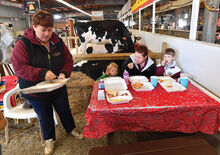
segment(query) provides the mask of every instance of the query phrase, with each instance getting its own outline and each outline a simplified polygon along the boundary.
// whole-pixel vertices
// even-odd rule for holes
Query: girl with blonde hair
[[[113,77],[117,75],[118,73],[118,68],[119,68],[117,64],[113,62],[112,62],[107,66],[106,71],[103,75],[96,80],[97,81],[98,81],[107,77]]]

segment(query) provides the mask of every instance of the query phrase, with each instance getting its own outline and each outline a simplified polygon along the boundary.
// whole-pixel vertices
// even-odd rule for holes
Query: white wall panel
[[[191,40],[177,37],[170,36],[166,35],[154,34],[147,32],[135,30],[131,30],[133,34],[137,36],[141,36],[142,38],[140,43],[147,45],[149,49],[153,51],[154,52],[160,52],[162,47],[162,42],[166,42],[168,43],[168,47],[173,48],[176,52],[176,58],[177,62],[184,72],[190,73],[196,81],[218,96],[220,97],[220,45],[198,41]]]

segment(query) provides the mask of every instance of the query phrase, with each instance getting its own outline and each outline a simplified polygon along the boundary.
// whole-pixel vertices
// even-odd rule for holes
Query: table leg
[[[114,132],[110,132],[112,133],[108,133],[107,136],[107,144],[109,145],[113,145],[114,137]]]

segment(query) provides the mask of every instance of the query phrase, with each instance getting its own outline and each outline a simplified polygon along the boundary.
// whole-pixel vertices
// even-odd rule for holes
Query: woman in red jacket
[[[12,53],[11,60],[15,73],[18,77],[19,81],[19,85],[21,89],[33,86],[45,80],[51,80],[56,78],[61,79],[69,77],[73,68],[73,62],[72,57],[68,49],[61,39],[53,32],[54,28],[54,21],[53,16],[49,13],[45,11],[39,11],[33,15],[32,20],[33,26],[29,29],[25,30],[24,36],[17,42],[14,48]],[[31,104],[38,115],[43,133],[45,141],[45,147],[44,154],[51,154],[53,153],[55,138],[55,130],[53,116],[53,106],[59,116],[63,126],[67,133],[72,133],[73,136],[79,139],[83,138],[83,134],[78,134],[75,130],[76,127],[70,110],[66,86],[62,87],[51,92],[28,94],[22,94]]]

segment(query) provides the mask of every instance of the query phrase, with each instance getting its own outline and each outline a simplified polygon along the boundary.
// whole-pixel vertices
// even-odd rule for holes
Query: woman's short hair
[[[139,45],[136,50],[136,52],[141,53],[143,57],[149,56],[148,55],[148,50],[147,46],[143,45]]]
[[[54,25],[54,20],[52,14],[46,11],[45,11],[42,10],[37,12],[33,15],[32,20],[32,25],[36,26],[39,25],[46,27],[53,27]]]

